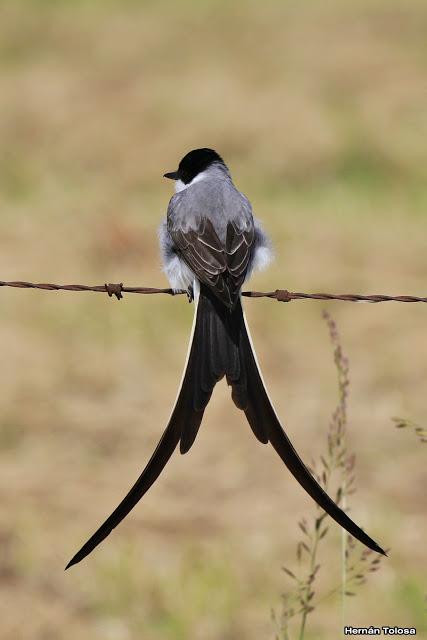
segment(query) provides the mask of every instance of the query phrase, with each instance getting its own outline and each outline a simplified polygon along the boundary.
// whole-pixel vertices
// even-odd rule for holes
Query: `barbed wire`
[[[52,291],[94,292],[107,293],[109,297],[115,296],[118,300],[122,299],[124,293],[143,294],[154,294],[181,295],[187,292],[183,290],[175,291],[170,288],[136,287],[126,286],[122,283],[108,283],[92,286],[77,284],[34,283],[22,281],[0,281],[0,287],[7,287],[29,289],[36,289]],[[338,300],[352,302],[361,302],[378,303],[382,302],[427,303],[427,297],[422,297],[403,295],[393,296],[381,294],[371,295],[349,294],[311,293],[293,292],[283,289],[278,289],[269,292],[249,291],[242,292],[242,296],[254,298],[266,298],[275,299],[280,302],[289,302],[293,300]]]

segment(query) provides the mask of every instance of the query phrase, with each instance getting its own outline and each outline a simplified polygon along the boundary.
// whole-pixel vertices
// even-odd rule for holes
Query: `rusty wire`
[[[380,294],[374,295],[345,294],[311,293],[291,292],[285,289],[278,289],[269,292],[249,291],[241,292],[244,297],[260,298],[264,297],[274,299],[280,302],[289,302],[293,300],[302,300],[306,299],[319,300],[338,300],[352,302],[364,302],[377,303],[390,301],[412,303],[427,303],[427,297],[421,297],[404,295],[392,296]],[[20,281],[0,281],[0,287],[7,287],[56,291],[65,290],[63,291],[96,292],[107,293],[110,297],[114,296],[119,300],[123,297],[123,293],[181,295],[186,291],[174,291],[170,288],[134,287],[125,286],[121,283],[109,283],[91,286],[76,284],[63,285],[50,283],[35,283]]]

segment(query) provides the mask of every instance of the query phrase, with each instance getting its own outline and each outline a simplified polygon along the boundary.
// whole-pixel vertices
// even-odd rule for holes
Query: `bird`
[[[178,446],[182,454],[188,452],[196,439],[205,410],[217,382],[225,377],[231,389],[232,401],[245,415],[255,437],[263,444],[270,443],[292,475],[321,508],[354,537],[371,550],[386,556],[386,552],[334,502],[320,485],[299,456],[282,426],[267,390],[253,345],[241,299],[242,286],[255,270],[266,268],[273,258],[272,244],[258,219],[254,217],[250,201],[234,185],[228,166],[217,152],[208,148],[199,148],[189,152],[182,158],[176,171],[165,173],[164,177],[174,181],[175,193],[170,200],[165,218],[159,227],[159,242],[164,271],[174,292],[185,290],[190,301],[194,301],[194,317],[186,360],[176,399],[167,425],[155,450],[138,479],[120,504],[68,563],[66,569],[79,562],[92,552],[131,511],[157,479]]]

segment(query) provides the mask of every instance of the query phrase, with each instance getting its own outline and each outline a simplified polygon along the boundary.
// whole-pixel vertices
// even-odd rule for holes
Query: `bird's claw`
[[[194,298],[194,294],[193,287],[194,286],[190,285],[187,290],[186,293],[188,300],[189,303],[193,302]]]

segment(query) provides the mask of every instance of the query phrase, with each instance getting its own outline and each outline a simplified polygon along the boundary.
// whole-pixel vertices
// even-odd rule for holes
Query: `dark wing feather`
[[[251,255],[254,238],[254,229],[253,224],[248,224],[246,229],[240,229],[236,222],[230,221],[227,226],[225,243],[221,241],[210,219],[202,217],[195,228],[182,229],[170,225],[169,230],[174,243],[175,249],[201,282],[207,285],[226,306],[233,307],[236,301],[246,273]]]

